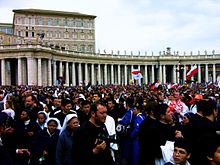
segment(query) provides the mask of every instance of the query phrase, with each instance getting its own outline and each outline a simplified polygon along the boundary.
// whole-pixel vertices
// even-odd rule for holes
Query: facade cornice
[[[66,51],[52,49],[48,47],[44,47],[40,45],[13,45],[15,46],[9,45],[11,46],[0,46],[0,59],[7,58],[17,58],[22,57],[20,58],[31,56],[37,58],[42,58],[58,60],[63,61],[74,61],[84,63],[116,64],[129,65],[150,65],[154,64],[167,65],[179,65],[177,64],[185,65],[205,63],[212,64],[216,63],[220,63],[220,54],[210,55],[184,55],[173,56],[169,55],[165,56],[157,56],[159,55],[151,56],[145,56],[123,55],[104,54],[94,53],[87,53],[68,51],[64,50]]]

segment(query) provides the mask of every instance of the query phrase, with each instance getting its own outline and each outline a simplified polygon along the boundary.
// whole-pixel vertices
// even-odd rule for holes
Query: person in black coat
[[[47,127],[42,131],[38,133],[38,136],[36,136],[32,143],[33,147],[32,157],[31,164],[34,165],[40,164],[49,165],[55,165],[56,157],[55,158],[56,152],[56,148],[59,136],[60,130],[58,129],[62,128],[60,126],[59,120],[56,118],[49,118],[47,122]]]
[[[165,145],[166,141],[173,141],[176,139],[174,138],[182,137],[182,135],[181,131],[177,130],[176,131],[176,127],[172,125],[172,117],[173,113],[170,109],[167,104],[159,104],[157,108],[157,112],[156,110],[154,114],[157,120],[157,121],[153,123],[148,132],[148,148],[147,148],[149,155],[146,156],[146,164],[154,164],[155,162],[155,160],[159,160],[162,159],[162,152],[160,147],[161,145]]]
[[[0,112],[0,164],[3,165],[15,165],[13,158],[10,153],[9,148],[4,144],[3,137],[7,128],[7,123],[8,117],[6,113],[2,112]]]
[[[146,165],[146,158],[149,154],[150,155],[148,148],[148,144],[150,141],[148,139],[148,133],[150,128],[156,121],[156,119],[154,115],[156,113],[153,113],[157,110],[158,104],[158,103],[154,101],[151,101],[147,103],[146,111],[147,115],[145,119],[140,125],[139,131],[138,133],[139,143],[140,149],[138,159],[139,165]]]
[[[114,163],[113,159],[111,155],[110,146],[108,139],[108,132],[104,124],[107,116],[107,109],[104,103],[102,103],[98,101],[94,103],[91,107],[91,116],[89,120],[79,127],[80,128],[76,131],[74,137],[73,135],[73,139],[72,156],[74,165],[104,165],[102,164],[109,165],[113,165]]]

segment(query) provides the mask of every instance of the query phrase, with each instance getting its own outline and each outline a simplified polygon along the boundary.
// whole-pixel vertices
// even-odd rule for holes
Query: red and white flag
[[[132,74],[137,74],[141,73],[139,69],[133,69],[132,72]]]
[[[188,80],[189,79],[197,73],[198,73],[198,69],[196,65],[194,65],[187,74],[186,76],[186,80]]]

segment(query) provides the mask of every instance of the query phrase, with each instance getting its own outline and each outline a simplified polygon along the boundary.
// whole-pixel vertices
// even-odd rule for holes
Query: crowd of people
[[[7,165],[101,165],[173,165],[177,164],[186,165],[192,164],[193,165],[216,165],[220,164],[220,117],[218,112],[220,108],[220,90],[218,85],[213,84],[209,85],[192,83],[172,86],[164,84],[126,85],[115,85],[77,86],[73,87],[57,86],[46,87],[32,86],[4,86],[0,87],[0,165]]]

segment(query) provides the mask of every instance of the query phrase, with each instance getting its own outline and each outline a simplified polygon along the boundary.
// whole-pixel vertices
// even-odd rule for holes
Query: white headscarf
[[[1,111],[4,112],[10,117],[12,117],[13,120],[15,116],[15,114],[14,110],[10,109],[6,109]]]
[[[46,119],[44,124],[42,125],[40,125],[38,119],[36,119],[36,121],[40,126],[43,130],[45,126],[46,127],[47,127],[47,123],[49,115],[48,117],[48,114],[44,111],[39,111],[38,114],[44,114]]]
[[[67,125],[67,124],[72,118],[76,117],[77,118],[78,117],[77,114],[70,114],[66,115],[66,116],[64,120],[62,128],[60,132],[60,134],[66,129]]]
[[[57,129],[61,130],[62,129],[59,119],[58,119],[54,117],[50,117],[49,119],[48,117],[46,128],[47,126],[49,121],[54,120],[58,123],[56,124],[58,124]]]

